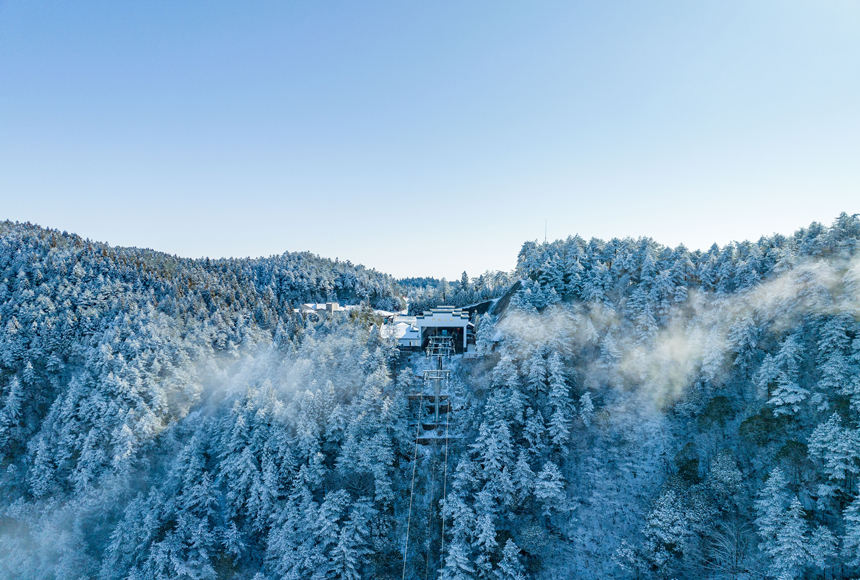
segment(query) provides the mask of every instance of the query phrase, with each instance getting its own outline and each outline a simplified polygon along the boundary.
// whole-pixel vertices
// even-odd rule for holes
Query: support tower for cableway
[[[415,456],[413,467],[413,480],[410,495],[410,507],[404,551],[404,565],[403,572],[405,578],[409,539],[409,524],[411,517],[415,483],[415,469],[417,462],[419,445],[433,445],[430,460],[427,513],[425,578],[429,578],[431,572],[440,568],[444,545],[445,521],[438,509],[439,501],[446,496],[449,435],[452,402],[449,390],[451,382],[451,370],[444,368],[444,362],[456,352],[454,337],[449,335],[433,335],[428,338],[426,353],[430,367],[423,371],[423,387],[422,392],[409,395],[410,401],[417,401]],[[438,459],[443,459],[442,490],[437,490],[436,479]],[[439,457],[439,443],[444,443],[444,458]]]

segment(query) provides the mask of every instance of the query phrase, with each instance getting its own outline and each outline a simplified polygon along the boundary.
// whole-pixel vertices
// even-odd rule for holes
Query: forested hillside
[[[396,309],[401,289],[390,276],[301,253],[254,260],[185,260],[146,250],[115,248],[27,225],[0,224],[0,576],[22,578],[238,578],[422,578],[519,580],[525,578],[856,578],[860,573],[860,235],[860,219],[842,214],[830,228],[815,223],[790,237],[776,235],[699,252],[663,247],[652,240],[568,240],[524,244],[513,274],[456,289],[498,296],[514,279],[523,281],[507,307],[480,319],[477,358],[452,358],[450,445],[416,446],[416,407],[406,396],[422,388],[415,374],[428,363],[422,354],[403,356],[360,316],[304,321],[291,310],[297,302],[330,299]],[[435,299],[438,284],[416,281],[424,296]]]
[[[140,493],[154,492],[167,482],[162,477],[179,458],[181,448],[204,441],[205,428],[196,424],[203,407],[223,398],[232,377],[269,352],[295,352],[298,344],[312,345],[314,332],[293,310],[300,302],[331,299],[349,302],[367,301],[380,308],[400,307],[399,291],[391,277],[352,264],[327,260],[308,254],[291,254],[256,260],[190,260],[133,248],[115,248],[51,230],[6,222],[0,226],[0,445],[3,517],[0,567],[6,577],[94,577],[113,553],[109,546],[127,505]],[[350,373],[350,382],[375,371],[375,358],[360,361],[357,354],[344,357],[345,364],[362,365],[362,374]],[[204,531],[216,543],[209,547],[213,567],[223,539],[215,529]],[[111,565],[103,569],[122,577],[134,568]],[[349,397],[344,381],[338,381],[338,396]],[[177,577],[177,570],[164,563],[165,577]],[[203,573],[189,562],[189,575],[196,577]],[[188,474],[188,485],[204,484]],[[151,545],[166,549],[156,538]],[[313,356],[325,357],[322,347]],[[347,335],[342,340],[354,348]]]
[[[457,470],[467,482],[458,515],[466,521],[488,521],[517,540],[536,576],[697,578],[708,577],[856,577],[860,571],[860,501],[856,501],[860,453],[860,220],[842,214],[830,228],[814,224],[790,237],[774,236],[699,252],[663,247],[649,239],[600,241],[571,238],[546,245],[524,244],[517,270],[527,281],[496,329],[503,337],[481,425],[496,441],[504,468],[482,473],[489,453],[479,445]],[[463,537],[452,541],[450,559],[459,540],[476,563],[500,548],[463,525]],[[527,516],[542,515],[540,547],[521,527]],[[542,512],[529,503],[546,495],[546,481],[560,481]],[[482,347],[487,348],[489,333],[483,333]],[[491,503],[480,499],[490,489]]]

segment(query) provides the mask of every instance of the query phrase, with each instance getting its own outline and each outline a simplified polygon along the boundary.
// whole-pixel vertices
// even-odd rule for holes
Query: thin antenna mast
[[[545,240],[544,242],[546,245],[547,241],[547,221],[545,218]]]

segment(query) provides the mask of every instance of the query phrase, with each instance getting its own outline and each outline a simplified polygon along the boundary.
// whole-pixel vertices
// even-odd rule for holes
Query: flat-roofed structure
[[[472,324],[468,312],[452,306],[440,306],[415,316],[415,325],[419,332],[422,349],[426,347],[431,336],[453,336],[456,352],[461,353],[467,351],[467,344]]]

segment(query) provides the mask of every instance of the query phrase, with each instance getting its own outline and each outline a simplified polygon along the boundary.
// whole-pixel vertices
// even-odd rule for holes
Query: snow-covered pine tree
[[[523,432],[523,437],[528,444],[528,450],[533,457],[537,457],[542,456],[546,448],[545,437],[546,428],[544,418],[542,412],[531,407],[526,408],[526,423]]]
[[[585,390],[580,397],[579,404],[579,416],[585,426],[590,428],[594,412],[594,406],[589,391]]]
[[[773,549],[776,543],[776,537],[784,522],[784,514],[791,500],[791,496],[787,488],[787,479],[782,469],[777,467],[772,470],[766,483],[755,503],[755,510],[756,514],[755,523],[757,531],[761,539],[761,546],[763,551],[768,552]]]
[[[486,488],[476,495],[475,507],[476,513],[476,527],[473,546],[476,553],[475,562],[477,577],[482,579],[491,578],[493,569],[493,561],[498,550],[496,539],[497,530],[496,523],[495,494]]]
[[[547,516],[554,511],[563,511],[566,507],[566,498],[564,490],[565,481],[558,467],[551,461],[547,461],[537,476],[534,487],[534,494],[537,499],[542,502],[544,515]]]
[[[508,539],[502,551],[502,558],[499,563],[494,575],[494,580],[526,580],[527,578],[524,567],[520,561],[519,557],[520,549],[511,539]]]
[[[440,571],[439,580],[474,580],[475,576],[475,568],[468,556],[469,548],[466,540],[460,537],[457,537],[448,544],[444,565]]]
[[[486,356],[492,352],[493,344],[493,337],[495,330],[493,318],[487,312],[481,317],[476,334],[476,351],[479,355]]]
[[[540,349],[535,349],[528,362],[528,382],[530,391],[530,395],[534,400],[541,394],[546,392],[547,386],[547,377],[546,362]]]
[[[329,576],[341,580],[358,580],[362,577],[361,573],[362,565],[368,554],[372,553],[368,545],[368,541],[370,533],[369,524],[375,510],[368,499],[360,499],[351,505],[349,518],[340,528],[337,544],[332,548],[330,556],[330,569]]]
[[[860,502],[856,495],[852,502],[847,505],[843,512],[843,517],[845,528],[844,534],[842,538],[842,553],[848,566],[860,566]]]
[[[535,486],[535,479],[536,477],[529,464],[528,450],[521,448],[519,452],[517,462],[514,468],[513,478],[513,482],[517,490],[518,495],[521,501],[530,496]]]
[[[783,515],[781,524],[777,530],[773,543],[767,545],[765,551],[771,559],[769,570],[770,574],[779,580],[793,580],[800,576],[810,559],[808,536],[808,526],[804,518],[803,508],[798,498],[793,497],[788,509]]]
[[[800,363],[802,359],[802,349],[800,337],[796,333],[788,336],[783,342],[775,356],[767,355],[759,371],[758,381],[761,387],[769,393],[768,404],[774,406],[774,415],[789,414],[797,414],[800,410],[800,404],[809,397],[809,389],[800,385]]]
[[[22,391],[20,383],[17,376],[13,376],[9,381],[8,385],[3,390],[5,395],[0,413],[0,457],[2,457],[10,440],[13,436],[13,431],[20,421],[22,408]]]
[[[855,326],[851,317],[843,315],[827,317],[820,333],[816,358],[819,371],[819,378],[814,387],[812,402],[820,412],[830,408],[834,397],[850,390],[851,372],[851,367],[849,363],[849,350],[852,343],[848,331]]]
[[[503,398],[503,406],[506,420],[516,423],[522,424],[524,420],[523,414],[527,401],[521,390],[518,369],[509,353],[504,353],[493,372],[493,381],[502,394]]]
[[[848,489],[848,485],[860,471],[860,434],[855,429],[842,427],[842,418],[835,411],[827,421],[818,425],[811,435],[809,445],[809,454],[823,463],[823,470],[831,484],[819,487],[819,495],[823,498],[830,496],[836,489],[844,493],[852,493],[853,489]]]
[[[549,400],[552,411],[549,422],[548,431],[554,447],[563,453],[567,454],[572,420],[572,414],[569,388],[567,384],[561,359],[558,353],[553,353],[550,357],[548,365],[549,373]]]

